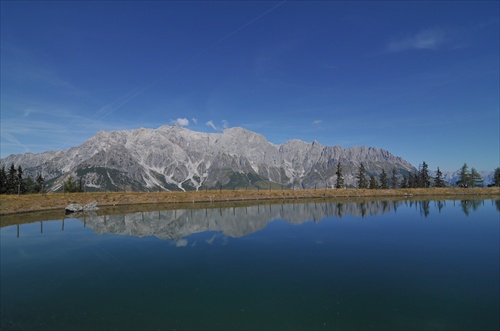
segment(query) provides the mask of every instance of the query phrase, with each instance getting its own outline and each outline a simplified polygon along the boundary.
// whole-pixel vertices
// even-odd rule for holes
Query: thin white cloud
[[[190,119],[196,124],[198,124],[198,119],[194,118]]]
[[[219,130],[215,125],[212,120],[210,120],[204,124],[206,124],[206,125],[210,127],[216,131],[220,131]]]
[[[228,128],[229,126],[229,124],[227,120],[223,120],[221,121],[222,125],[221,127],[217,126],[213,121],[214,120],[210,120],[204,124],[212,128],[213,130],[218,131],[222,131]]]
[[[426,49],[431,50],[435,50],[441,48],[445,44],[446,40],[446,36],[444,30],[440,29],[427,29],[419,32],[414,35],[390,42],[387,46],[387,51],[392,52],[398,52],[408,50],[422,50]]]
[[[316,120],[311,123],[314,125],[319,125],[324,121],[320,120]]]
[[[175,120],[174,120],[170,122],[174,125],[183,126],[188,126],[189,124],[189,120],[185,118],[178,118]]]

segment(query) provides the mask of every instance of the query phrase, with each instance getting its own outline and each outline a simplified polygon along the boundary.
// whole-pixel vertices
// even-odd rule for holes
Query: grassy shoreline
[[[180,205],[205,203],[277,200],[310,199],[322,199],[351,198],[355,199],[363,197],[376,199],[422,197],[455,197],[459,198],[472,197],[500,199],[500,187],[490,188],[431,188],[374,190],[364,189],[329,189],[307,190],[249,190],[224,190],[181,192],[100,192],[78,193],[57,193],[22,195],[0,195],[0,215],[4,215],[62,209],[71,203],[86,204],[96,200],[99,206],[118,206],[144,204]]]

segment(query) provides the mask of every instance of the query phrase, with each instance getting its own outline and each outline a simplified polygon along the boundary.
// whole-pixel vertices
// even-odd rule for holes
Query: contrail
[[[176,70],[182,67],[213,48],[222,42],[236,34],[245,28],[277,8],[284,4],[288,0],[284,0],[259,15],[228,34],[219,39],[207,47],[195,54],[167,72],[163,74],[149,84],[134,93],[109,111],[97,119],[94,123],[113,113],[115,111],[119,109],[132,100],[150,88],[155,85],[174,70]]]
[[[174,71],[179,69],[215,47],[216,46],[239,32],[248,26],[252,24],[271,12],[285,3],[288,0],[283,0],[266,11],[260,14],[228,34],[219,39],[213,43],[166,72],[151,82],[135,92],[129,92],[128,96],[119,98],[107,105],[101,108],[96,114],[96,115],[105,109],[109,107],[110,109],[96,119],[89,125],[82,130],[85,131],[96,126],[94,125],[99,121],[110,115],[149,89]],[[69,142],[65,142],[62,147],[63,149]]]
[[[243,25],[232,32],[223,37],[204,49],[193,56],[180,65],[181,66],[182,66],[199,56],[203,54],[222,42],[234,35],[249,25],[253,23],[269,13],[283,4],[288,0],[284,0],[256,17]]]

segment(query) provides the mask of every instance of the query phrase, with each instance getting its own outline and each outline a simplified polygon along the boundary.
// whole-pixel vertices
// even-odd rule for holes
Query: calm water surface
[[[66,330],[215,329],[436,330],[498,330],[500,305],[499,270],[499,231],[500,201],[485,200],[481,201],[462,201],[334,203],[319,203],[146,212],[118,215],[98,215],[7,226],[0,228],[1,280],[1,329],[62,329]]]

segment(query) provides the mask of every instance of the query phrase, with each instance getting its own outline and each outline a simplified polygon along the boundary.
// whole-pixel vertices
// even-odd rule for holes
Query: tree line
[[[41,174],[38,174],[34,180],[30,175],[23,177],[24,173],[22,168],[20,165],[16,168],[14,164],[12,164],[7,172],[4,164],[0,170],[0,194],[26,194],[45,193],[45,180]],[[81,178],[79,181],[74,179],[72,175],[69,175],[67,179],[63,183],[63,192],[69,193],[76,192],[83,192]]]
[[[377,179],[374,175],[367,176],[365,165],[361,163],[356,175],[357,183],[357,188],[367,189],[427,188],[431,187],[431,178],[427,163],[424,161],[414,173],[409,172],[400,180],[398,177],[396,168],[393,168],[390,177],[383,168]],[[23,194],[44,193],[44,187],[45,181],[41,174],[38,174],[34,180],[31,176],[23,177],[23,171],[20,165],[16,169],[13,163],[7,172],[4,165],[0,169],[0,194]],[[483,180],[475,168],[469,169],[466,163],[460,169],[459,179],[456,184],[462,187],[468,187],[483,186]],[[69,193],[74,192],[83,192],[82,181],[74,179],[70,174],[67,179],[63,182],[63,192]],[[336,176],[335,188],[345,188],[345,181],[343,173],[343,169],[339,161],[335,174]],[[438,167],[432,183],[432,187],[446,187],[442,173]],[[493,186],[500,186],[500,168],[495,168]]]
[[[435,187],[446,187],[442,172],[438,167],[434,177],[430,178],[428,164],[424,161],[414,173],[410,172],[399,181],[396,168],[393,168],[390,179],[384,168],[377,179],[374,174],[367,177],[365,165],[361,163],[356,176],[357,182],[357,188],[370,189],[424,188]],[[460,170],[460,177],[456,184],[462,187],[482,187],[484,183],[480,174],[473,168],[469,171],[466,162]],[[337,177],[335,187],[338,188],[345,188],[343,172],[340,162],[337,165],[337,169],[336,173]],[[495,168],[493,186],[500,186],[500,168]],[[431,178],[433,180],[431,186]]]
[[[27,178],[23,177],[23,171],[20,165],[16,168],[13,163],[7,172],[5,168],[5,165],[0,168],[0,194],[23,194],[44,193],[44,185],[45,181],[41,174],[38,174],[35,179],[28,175]]]

